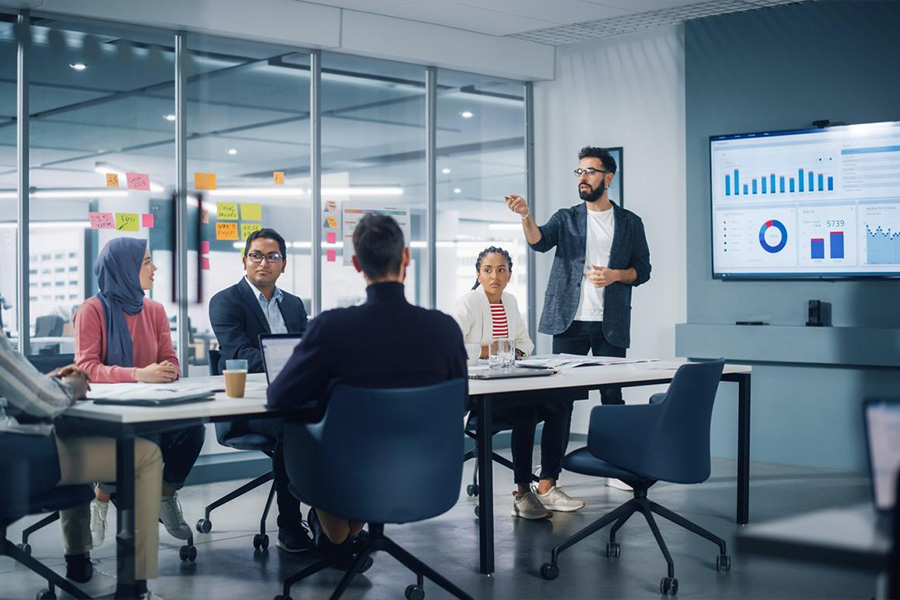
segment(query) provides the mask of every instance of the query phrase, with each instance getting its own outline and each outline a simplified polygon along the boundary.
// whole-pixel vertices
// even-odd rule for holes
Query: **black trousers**
[[[541,440],[541,469],[540,478],[545,479],[558,479],[561,469],[560,464],[567,446],[572,410],[572,400],[548,400],[538,405],[511,407],[495,411],[498,416],[512,423],[511,446],[512,461],[514,466],[514,480],[516,484],[529,485],[531,480],[532,456],[536,427],[539,420],[544,422]]]
[[[568,354],[587,355],[589,350],[595,356],[626,357],[626,349],[609,343],[603,335],[602,322],[588,321],[573,321],[567,330],[561,334],[554,335],[552,342],[552,352],[556,354],[563,353]],[[601,389],[601,404],[624,404],[620,387]]]
[[[299,525],[302,519],[300,502],[289,490],[289,480],[284,461],[282,436],[283,420],[279,418],[257,419],[248,421],[247,425],[249,430],[258,433],[268,434],[274,437],[276,441],[272,461],[274,484],[276,492],[276,501],[278,510],[277,523],[279,527],[293,527]]]

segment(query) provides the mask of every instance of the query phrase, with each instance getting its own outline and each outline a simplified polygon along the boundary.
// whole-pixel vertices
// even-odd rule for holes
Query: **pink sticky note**
[[[149,175],[138,173],[126,173],[127,182],[127,186],[129,189],[136,190],[150,191]]]
[[[333,232],[329,231],[331,232],[326,232],[326,242],[330,244],[332,244],[336,243],[336,232]]]
[[[115,229],[115,222],[113,217],[113,213],[91,212],[89,214],[90,225],[92,229]]]
[[[142,227],[147,228],[154,228],[154,215],[150,213],[142,213]]]
[[[207,254],[210,252],[209,245],[209,241],[201,241],[201,254]]]
[[[327,250],[326,252],[327,258],[327,262],[336,262],[336,250]]]
[[[202,257],[201,260],[201,269],[204,270],[210,270],[210,262],[209,257]]]

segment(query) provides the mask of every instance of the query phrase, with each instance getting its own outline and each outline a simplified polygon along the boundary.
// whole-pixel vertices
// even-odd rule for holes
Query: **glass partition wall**
[[[474,261],[483,246],[500,245],[511,252],[515,265],[509,289],[527,312],[525,246],[518,219],[505,208],[504,194],[525,192],[525,96],[523,83],[437,69],[430,103],[425,67],[327,52],[318,55],[296,48],[187,33],[181,56],[176,56],[175,32],[33,14],[24,38],[13,13],[0,14],[0,248],[15,256],[18,212],[18,159],[28,162],[28,257],[0,262],[0,316],[4,333],[14,339],[24,333],[31,341],[31,353],[65,353],[73,351],[71,316],[81,303],[97,291],[93,270],[100,248],[115,236],[147,238],[159,269],[152,297],[165,305],[177,341],[176,316],[186,316],[187,347],[177,349],[188,374],[206,374],[207,351],[217,346],[207,318],[209,297],[243,277],[242,252],[247,234],[263,226],[277,229],[287,240],[288,265],[278,284],[318,311],[358,303],[365,298],[363,278],[350,266],[352,228],[366,211],[389,211],[402,223],[412,250],[406,293],[412,303],[448,310],[474,281]],[[28,145],[17,144],[17,52],[21,45],[28,60]],[[29,288],[28,332],[17,332],[17,285]],[[178,191],[176,148],[184,131],[186,187]],[[186,198],[186,237],[176,233],[176,200]],[[182,75],[186,83],[184,110],[178,110],[174,83]],[[174,273],[186,268],[187,293],[177,298]],[[430,186],[428,156],[433,156],[436,178]],[[436,239],[427,236],[432,218],[436,223]]]

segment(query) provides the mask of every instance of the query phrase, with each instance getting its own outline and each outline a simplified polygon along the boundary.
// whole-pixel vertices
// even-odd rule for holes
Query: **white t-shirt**
[[[607,267],[609,262],[615,227],[614,218],[614,210],[611,208],[605,211],[597,211],[587,210],[587,234],[585,272],[591,270],[593,265]],[[583,274],[579,304],[575,314],[574,320],[585,321],[603,321],[603,312],[604,288],[595,287]]]

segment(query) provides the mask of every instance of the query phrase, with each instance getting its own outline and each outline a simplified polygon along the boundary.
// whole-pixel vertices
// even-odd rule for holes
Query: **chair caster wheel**
[[[254,549],[259,549],[264,550],[268,548],[269,544],[269,536],[266,534],[255,534],[253,538],[253,545]]]
[[[18,549],[28,556],[31,556],[32,549],[29,543],[25,543],[23,544],[19,544],[17,545]]]
[[[40,590],[36,595],[36,600],[57,600],[57,597],[53,591],[48,589]]]
[[[731,569],[731,559],[729,555],[725,554],[717,555],[716,562],[716,567],[717,571],[722,572],[729,572]]]
[[[179,557],[182,562],[195,562],[197,555],[197,551],[195,546],[191,545],[182,546],[179,550]]]
[[[211,521],[205,518],[202,518],[197,521],[196,530],[200,533],[206,534],[210,532],[212,527]]]
[[[469,484],[466,488],[466,492],[467,496],[471,497],[474,496],[478,496],[479,492],[479,488],[477,484]]]
[[[476,505],[474,508],[474,513],[477,519],[480,515],[480,511],[479,509],[480,507]]]
[[[621,549],[620,545],[616,542],[611,542],[607,544],[606,551],[606,556],[609,558],[619,558],[621,553]]]
[[[544,563],[540,569],[540,573],[543,578],[547,580],[554,580],[558,578],[559,574],[559,569],[557,565],[553,563]]]
[[[677,578],[673,577],[663,577],[660,582],[660,593],[664,595],[668,594],[673,596],[677,594],[678,590],[678,582]]]
[[[424,600],[425,594],[423,587],[415,584],[411,584],[406,587],[405,594],[405,598],[408,600]]]

